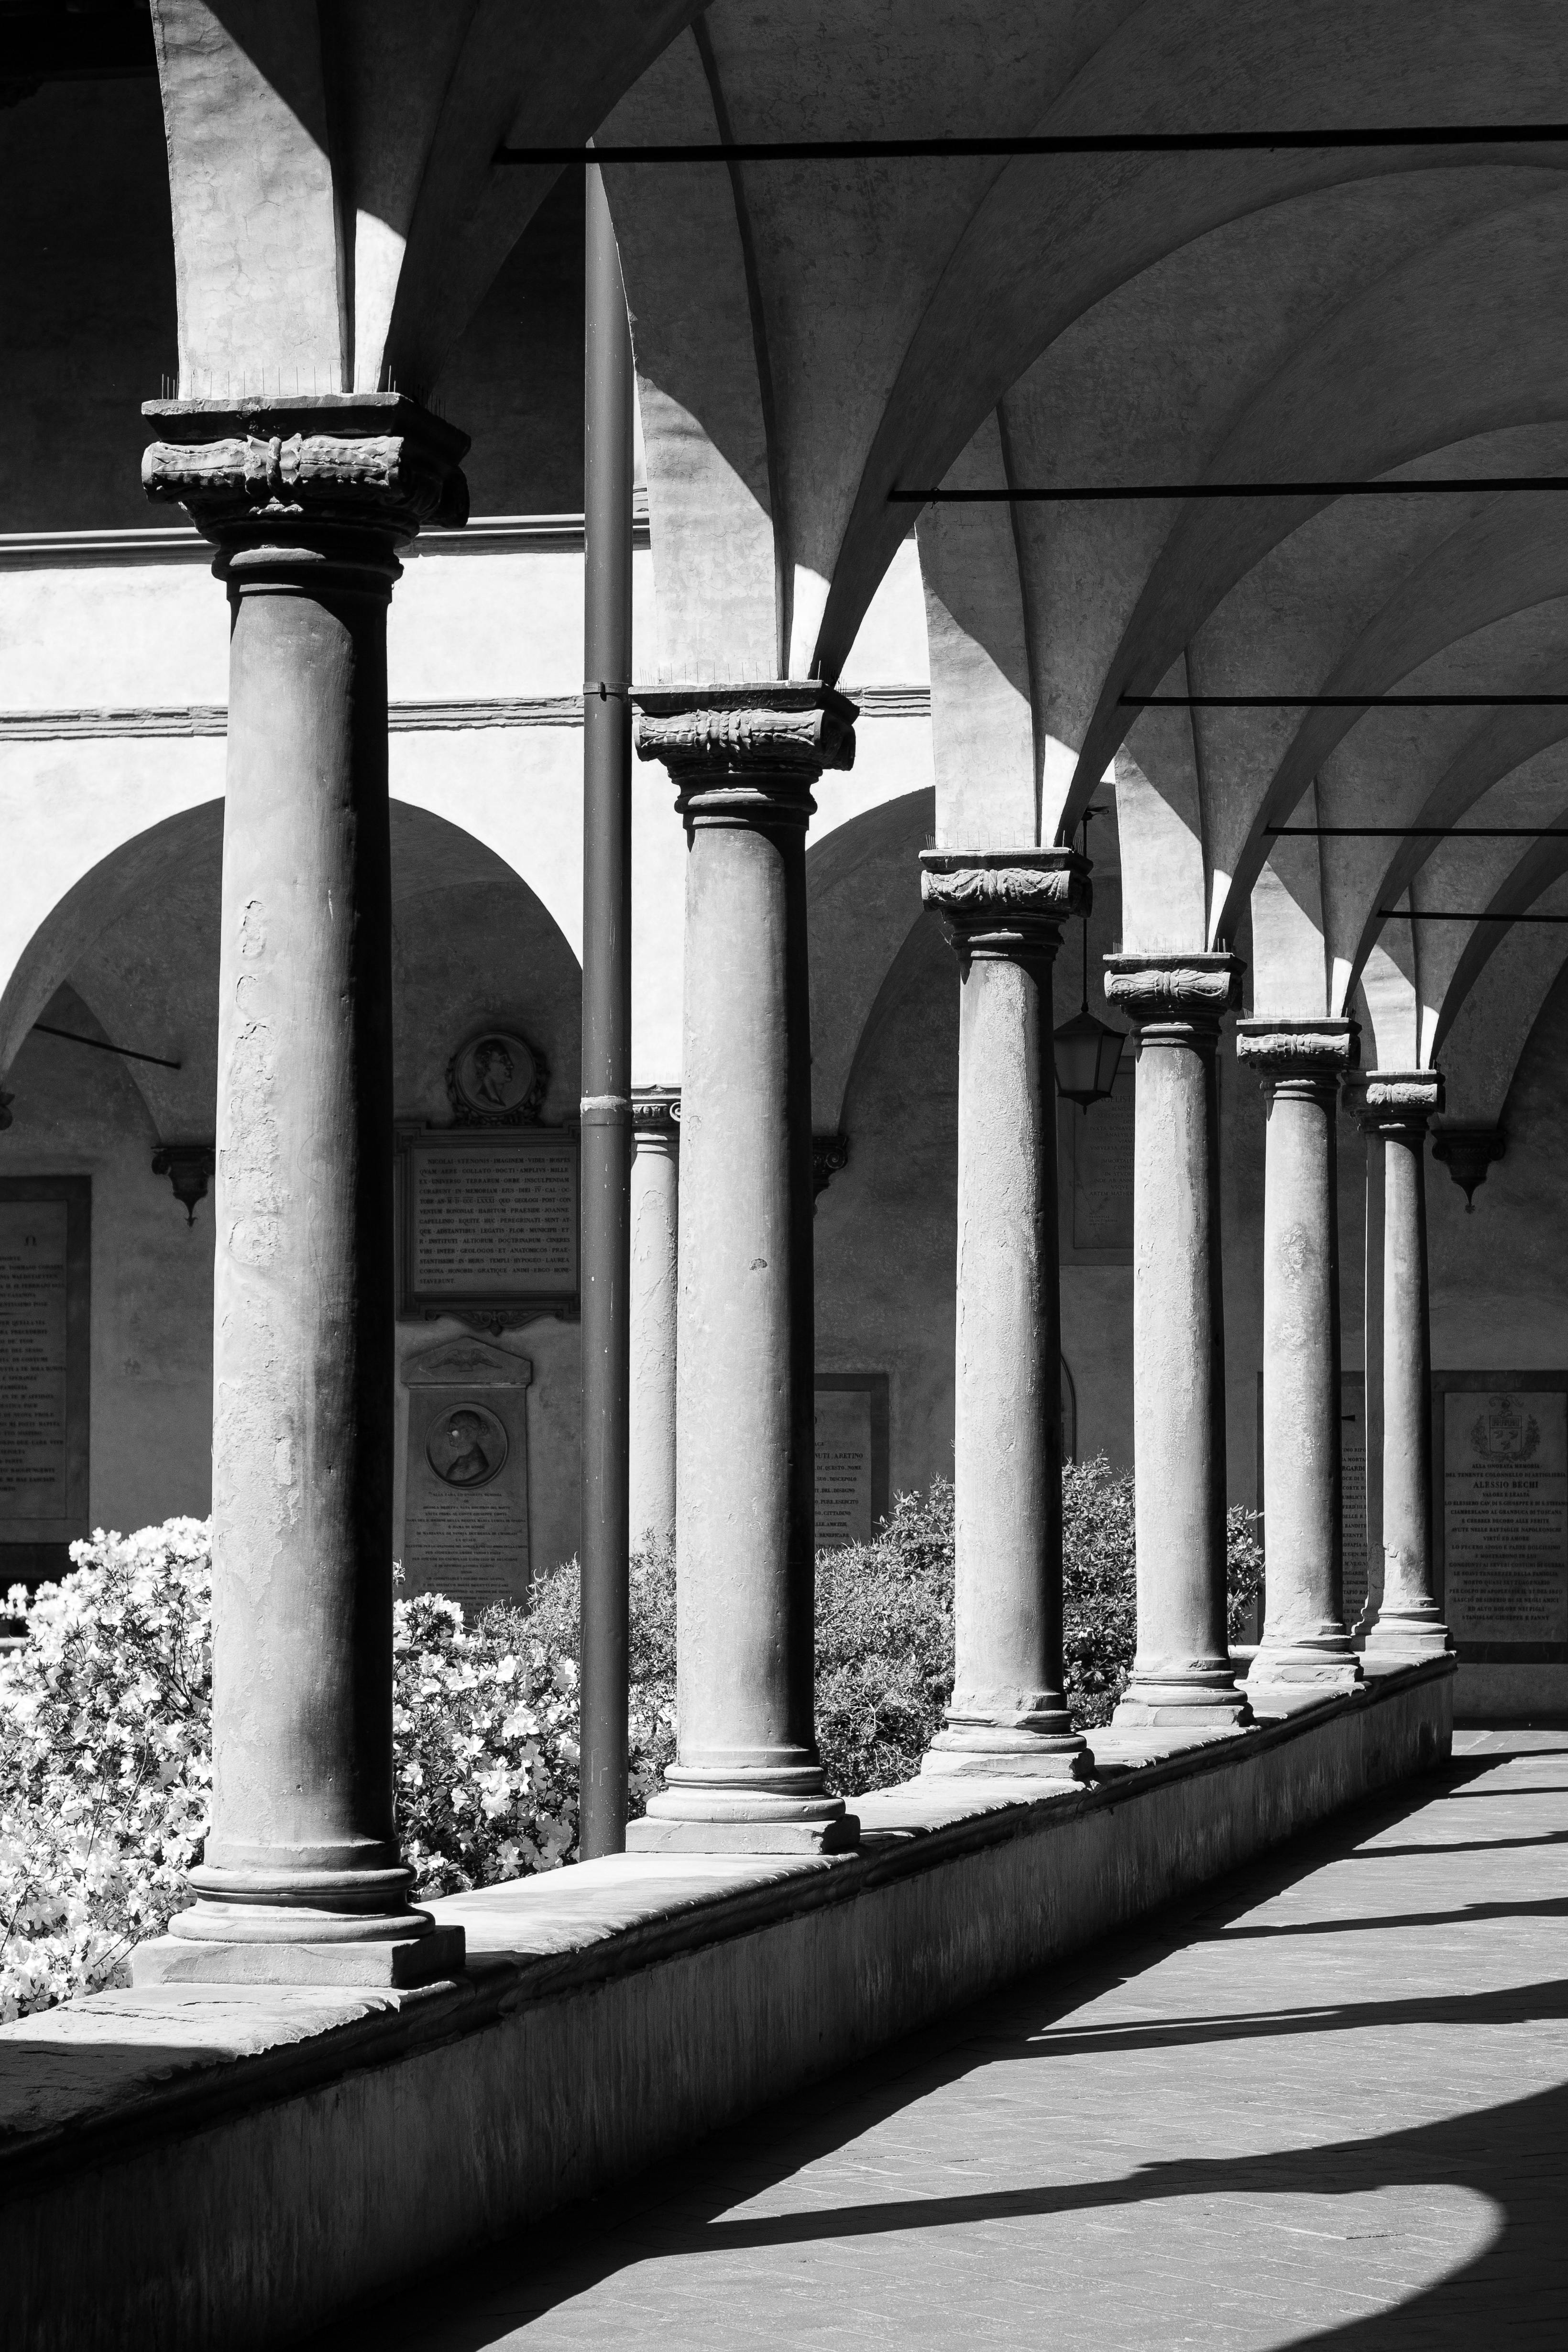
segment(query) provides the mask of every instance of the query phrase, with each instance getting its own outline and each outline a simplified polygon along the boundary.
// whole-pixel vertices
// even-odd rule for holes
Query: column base
[[[133,1987],[168,1983],[250,1984],[399,1989],[426,1984],[459,1975],[465,1963],[465,1933],[460,1926],[437,1925],[424,1914],[411,1915],[423,1924],[414,1933],[349,1941],[311,1941],[309,1916],[278,1914],[278,1935],[228,1941],[178,1933],[178,1915],[172,1932],[141,1945],[131,1956],[131,1971]]]
[[[667,1769],[664,1787],[651,1799],[643,1818],[628,1825],[627,1850],[756,1853],[831,1853],[852,1849],[859,1842],[859,1822],[848,1812],[842,1799],[826,1793],[821,1766],[773,1767],[754,1772],[713,1770],[676,1764]]]
[[[1239,1728],[1250,1720],[1248,1698],[1228,1664],[1212,1668],[1198,1667],[1188,1676],[1140,1675],[1136,1671],[1112,1717],[1113,1730],[1137,1733],[1152,1727],[1166,1731],[1188,1731],[1196,1737]]]
[[[187,1876],[196,1901],[172,1919],[167,1934],[140,1946],[131,1958],[132,1983],[193,1982],[401,1987],[430,1982],[457,1974],[465,1963],[463,1928],[436,1925],[429,1914],[409,1905],[413,1871],[400,1864],[358,1870],[228,1862],[198,1864]]]
[[[1001,1780],[1085,1780],[1091,1776],[1092,1761],[1085,1738],[1071,1730],[1046,1732],[973,1719],[947,1722],[933,1739],[921,1761],[922,1777]]]
[[[1266,1642],[1253,1658],[1245,1681],[1245,1693],[1255,1715],[1277,1717],[1321,1703],[1323,1699],[1352,1695],[1363,1685],[1361,1660],[1350,1647],[1348,1635],[1341,1635],[1335,1647],[1281,1643],[1271,1648]]]
[[[1291,1637],[1284,1632],[1271,1639],[1266,1626],[1243,1685],[1254,1715],[1290,1715],[1300,1707],[1313,1707],[1322,1698],[1343,1698],[1361,1683],[1361,1664],[1343,1626],[1323,1621],[1313,1628],[1301,1628]]]
[[[1435,1603],[1425,1610],[1407,1612],[1383,1611],[1367,1633],[1364,1651],[1369,1657],[1385,1661],[1395,1659],[1416,1661],[1451,1654],[1455,1646],[1451,1634],[1438,1614]]]

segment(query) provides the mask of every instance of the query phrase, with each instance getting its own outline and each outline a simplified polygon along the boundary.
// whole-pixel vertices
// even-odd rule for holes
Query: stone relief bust
[[[504,1467],[509,1445],[506,1428],[497,1414],[475,1402],[466,1402],[436,1416],[427,1433],[425,1451],[432,1470],[448,1486],[473,1488],[490,1483]]]
[[[471,1125],[518,1124],[538,1118],[548,1083],[548,1070],[543,1055],[517,1033],[498,1028],[481,1030],[456,1051],[446,1067],[447,1093],[458,1123]]]

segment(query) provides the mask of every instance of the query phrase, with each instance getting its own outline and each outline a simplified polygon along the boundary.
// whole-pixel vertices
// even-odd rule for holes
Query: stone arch
[[[124,1064],[161,1135],[185,1134],[204,1126],[199,1108],[215,1095],[217,914],[224,803],[215,797],[162,818],[110,848],[67,887],[22,943],[0,994],[0,1068],[6,1068],[58,987],[68,979],[91,1013],[110,1025],[123,1026],[128,1004],[140,998],[149,1013],[162,1013],[163,1045],[178,1044],[183,1068],[176,1074],[141,1063]],[[428,808],[394,798],[392,808],[394,954],[422,901],[443,898],[462,924],[465,944],[475,948],[475,909],[486,894],[509,901],[509,929],[533,943],[554,971],[553,992],[564,998],[578,985],[579,959],[549,905],[515,866],[476,835]],[[180,955],[170,953],[166,903],[183,885],[193,905],[173,918],[181,953],[202,961],[205,972],[196,1000],[210,1009],[210,1020],[196,1018],[190,1004],[176,1004],[172,975]],[[157,903],[162,933],[152,956],[124,937],[118,959],[103,947]],[[569,1022],[552,1061],[575,1100],[576,1036]],[[193,910],[204,894],[211,908],[211,930]],[[436,1107],[428,1071],[414,1089]]]
[[[222,839],[222,799],[207,799],[163,817],[112,846],[76,877],[44,911],[28,936],[14,943],[12,962],[0,991],[0,1068],[9,1068],[19,1045],[88,945],[176,870],[193,847]]]
[[[93,1179],[91,1509],[104,1523],[135,1527],[174,1509],[205,1511],[210,1452],[213,1192],[187,1221],[152,1160],[159,1144],[214,1142],[215,1130],[223,802],[214,797],[133,833],[67,887],[16,958],[5,1003],[14,1121],[0,1139],[5,1174],[86,1171]],[[542,1118],[557,1125],[574,1116],[580,1096],[580,978],[576,954],[544,899],[497,850],[431,809],[397,800],[392,803],[394,1112],[413,1123],[444,1125],[452,1115],[445,1082],[448,1059],[481,1023],[519,1028],[548,1065]],[[542,1558],[567,1558],[577,1545],[578,1331],[553,1321],[527,1340],[536,1379],[529,1403],[530,1527]],[[28,1031],[55,995],[60,1005],[44,1017],[78,1034],[166,1055],[178,1068],[119,1058]],[[455,1327],[399,1323],[398,1357],[427,1347]]]

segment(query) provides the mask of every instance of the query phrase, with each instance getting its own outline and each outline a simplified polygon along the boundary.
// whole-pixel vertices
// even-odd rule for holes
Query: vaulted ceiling
[[[169,147],[185,393],[430,383],[555,173],[496,163],[497,149],[543,144],[1126,134],[1322,134],[1312,143],[1239,149],[627,164],[608,170],[641,374],[661,637],[658,667],[674,677],[836,675],[913,511],[895,490],[1151,488],[1175,494],[928,508],[919,526],[931,616],[939,835],[951,842],[1061,838],[1117,762],[1128,944],[1214,945],[1250,926],[1260,999],[1284,1012],[1378,1005],[1411,1055],[1432,1053],[1506,931],[1563,870],[1556,843],[1530,835],[1568,814],[1554,694],[1568,689],[1563,493],[1508,488],[1511,477],[1568,473],[1568,328],[1558,295],[1568,208],[1568,141],[1509,136],[1568,120],[1560,0],[1430,0],[1419,9],[1318,0],[585,0],[567,12],[530,0],[152,0]],[[1460,478],[1486,488],[1352,498],[1332,485]],[[1439,838],[1457,821],[1525,829],[1486,843]],[[1252,483],[1324,486],[1221,499],[1179,491]]]

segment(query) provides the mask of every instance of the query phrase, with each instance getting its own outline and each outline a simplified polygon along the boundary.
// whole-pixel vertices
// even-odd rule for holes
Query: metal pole
[[[631,882],[630,832],[632,445],[632,366],[627,315],[615,236],[600,170],[586,173],[584,836],[581,1155],[582,1343],[581,1744],[580,1854],[585,1859],[624,1850],[628,1727],[629,1343],[631,1106]]]

